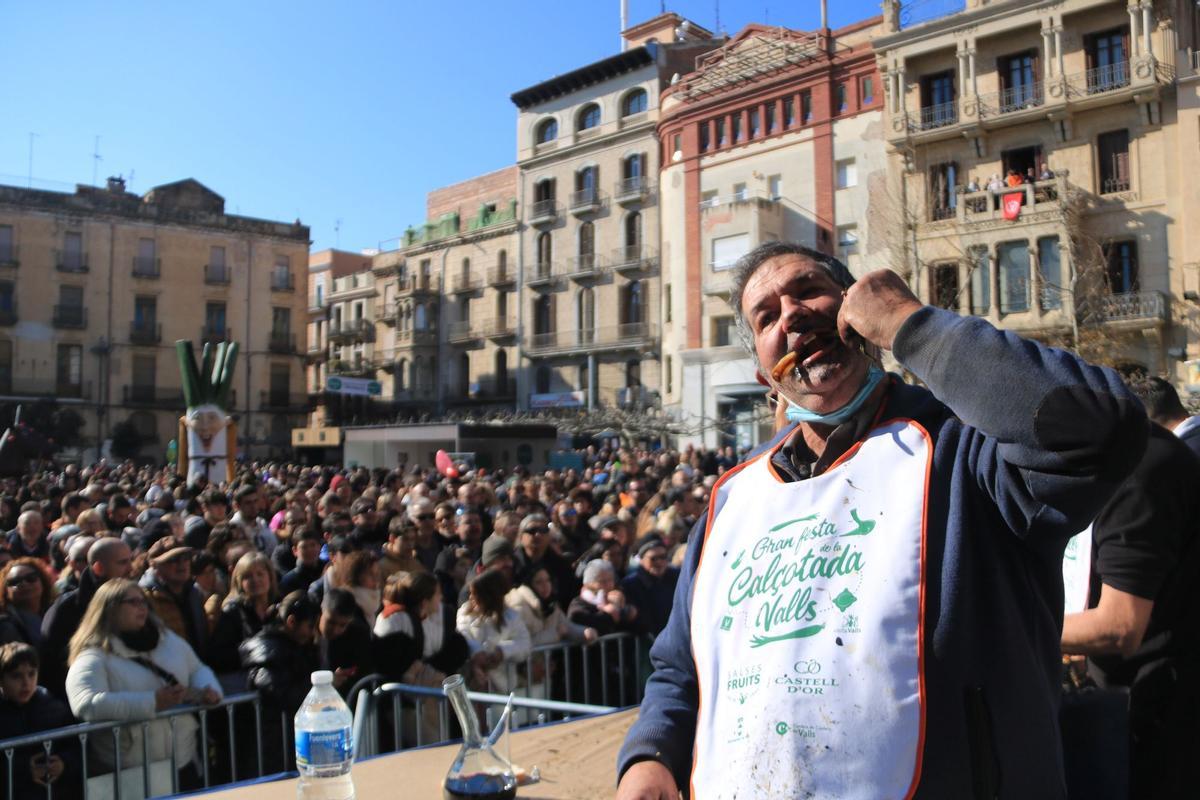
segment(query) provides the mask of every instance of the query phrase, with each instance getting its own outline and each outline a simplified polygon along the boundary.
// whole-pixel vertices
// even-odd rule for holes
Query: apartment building
[[[516,399],[517,346],[517,168],[509,167],[435,190],[427,194],[427,222],[388,243],[372,264],[378,303],[375,348],[387,414],[405,416],[511,409]]]
[[[887,213],[887,168],[883,124],[883,93],[870,40],[882,30],[880,17],[835,30],[802,31],[752,24],[702,58],[692,74],[664,89],[659,123],[663,285],[663,407],[681,426],[680,444],[750,447],[770,436],[771,424],[753,360],[738,339],[728,301],[731,270],[738,258],[766,241],[792,241],[841,257],[855,273],[890,265],[889,230],[877,224]]]
[[[330,363],[334,358],[330,352],[330,297],[336,280],[357,272],[369,271],[372,263],[370,255],[331,249],[311,253],[309,257],[306,345],[305,350],[307,365],[306,386],[315,406],[314,412],[322,416],[324,408],[324,396]],[[340,350],[336,358],[341,358]]]
[[[905,29],[900,28],[900,2],[884,3],[886,34],[874,41],[887,95],[885,117],[894,194],[900,199],[897,237],[912,284],[922,299],[1051,342],[1079,348],[1086,356],[1111,363],[1136,362],[1154,371],[1181,375],[1190,339],[1186,291],[1196,291],[1194,236],[1184,232],[1195,212],[1187,167],[1196,163],[1196,129],[1182,130],[1176,98],[1195,107],[1195,82],[1185,89],[1179,71],[1194,77],[1195,6],[1137,0],[1011,0],[1004,2],[967,1],[965,10]]]
[[[659,406],[661,375],[662,280],[659,265],[659,148],[657,138],[660,94],[674,77],[694,70],[696,58],[719,44],[708,31],[674,14],[664,14],[622,32],[628,47],[620,53],[516,92],[520,214],[519,330],[521,368],[518,379],[518,406],[524,409],[615,406],[640,409]]]
[[[160,457],[168,441],[177,435],[177,421],[185,409],[174,342],[180,338],[203,343],[236,340],[241,346],[230,411],[238,418],[240,447],[249,456],[284,454],[289,446],[291,429],[306,413],[303,355],[297,350],[295,331],[306,317],[306,287],[309,229],[303,225],[225,214],[223,198],[192,178],[154,188],[140,196],[127,191],[122,180],[113,178],[105,188],[78,186],[72,194],[0,185],[0,397],[5,402],[45,401],[74,408],[84,419],[81,445],[94,448],[110,438],[115,426],[127,421],[138,434],[144,455]]]

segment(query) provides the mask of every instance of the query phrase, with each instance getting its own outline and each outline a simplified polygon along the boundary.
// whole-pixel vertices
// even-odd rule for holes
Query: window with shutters
[[[270,367],[269,388],[270,397],[272,406],[277,407],[287,406],[290,392],[290,364],[273,363]]]
[[[1029,311],[1030,254],[1028,242],[1023,240],[1012,242],[1001,243],[997,248],[997,261],[1000,297],[1000,313],[1005,314]]]
[[[636,89],[625,96],[622,102],[622,116],[625,117],[646,112],[648,107],[648,97],[647,92],[643,89]]]
[[[13,349],[12,342],[8,340],[0,340],[0,393],[9,394],[12,392],[13,358]]]
[[[1084,47],[1087,58],[1087,90],[1089,94],[1101,93],[1126,86],[1129,82],[1130,76],[1128,59],[1130,51],[1129,28],[1125,27],[1091,34],[1084,37]]]
[[[929,203],[931,219],[936,221],[953,218],[956,212],[957,202],[957,165],[952,161],[931,166],[929,173]]]
[[[1057,309],[1062,307],[1063,278],[1059,238],[1058,236],[1041,237],[1037,242],[1038,266],[1041,287],[1040,292],[1040,303],[1043,310]]]
[[[750,247],[749,234],[742,233],[730,236],[714,238],[711,243],[712,253],[711,266],[714,271],[729,269],[733,267],[739,258],[749,252]]]
[[[10,264],[16,261],[16,253],[15,249],[13,227],[9,225],[0,225],[0,264]]]
[[[1042,105],[1042,83],[1036,79],[1039,72],[1039,60],[1037,51],[1031,50],[1025,52],[1002,57],[998,63],[1001,87],[999,110],[1004,113]]]
[[[932,304],[937,307],[954,311],[958,311],[959,279],[959,270],[956,262],[934,265],[932,272]]]
[[[1110,289],[1114,293],[1126,293],[1138,291],[1139,285],[1137,245],[1135,241],[1129,240],[1109,242],[1104,249],[1107,268],[1107,277]]]
[[[971,313],[977,315],[986,315],[990,312],[991,304],[991,263],[989,251],[984,247],[975,247],[969,253],[971,264],[970,284],[971,290]]]
[[[1119,130],[1101,134],[1097,141],[1100,190],[1102,194],[1130,191],[1129,135],[1127,130]]]
[[[77,398],[82,395],[82,345],[70,344],[59,344],[57,350],[57,393],[62,396]]]
[[[554,328],[553,311],[553,295],[542,295],[535,299],[533,311],[534,323],[534,334],[547,334],[552,332]]]
[[[145,402],[153,400],[156,383],[156,357],[151,355],[134,355],[132,359],[132,384],[130,390],[132,400]]]

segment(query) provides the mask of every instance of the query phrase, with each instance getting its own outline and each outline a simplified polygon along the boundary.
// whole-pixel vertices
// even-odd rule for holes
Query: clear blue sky
[[[339,244],[344,250],[373,247],[423,219],[426,191],[511,164],[515,157],[515,109],[508,97],[514,91],[615,53],[619,48],[619,0],[460,0],[453,2],[210,0],[203,2],[42,2],[38,0],[0,0],[0,183],[26,185],[32,132],[34,186],[64,190],[93,179],[95,136],[99,136],[98,182],[111,174],[132,175],[130,189],[142,194],[152,186],[192,176],[224,196],[228,212],[288,221],[298,218],[311,227],[314,250]],[[732,34],[751,21],[811,30],[819,21],[819,0],[720,0],[720,25]],[[829,0],[830,25],[837,27],[878,13],[879,0]],[[715,0],[672,0],[664,6],[711,29],[716,22]],[[631,25],[660,13],[660,0],[629,0]],[[962,4],[960,0],[913,0],[913,13],[924,16]]]

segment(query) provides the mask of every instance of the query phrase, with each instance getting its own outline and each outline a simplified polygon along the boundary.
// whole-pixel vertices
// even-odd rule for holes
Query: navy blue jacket
[[[1111,370],[1090,366],[1075,356],[999,330],[980,319],[929,307],[916,312],[897,334],[893,355],[929,389],[891,381],[880,420],[912,418],[930,433],[934,450],[928,505],[924,633],[926,732],[917,798],[1065,798],[1058,715],[1063,594],[1061,559],[1067,538],[1085,527],[1139,459],[1145,446],[1149,426],[1142,407]],[[707,513],[693,529],[669,621],[650,652],[655,671],[648,682],[638,721],[632,726],[618,759],[619,775],[638,760],[655,759],[667,765],[685,792],[691,768],[697,705],[697,684],[690,637],[692,586],[705,531]]]

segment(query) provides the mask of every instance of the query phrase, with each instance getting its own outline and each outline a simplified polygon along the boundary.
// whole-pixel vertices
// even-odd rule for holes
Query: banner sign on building
[[[584,391],[571,391],[570,392],[548,393],[534,393],[530,395],[530,409],[559,408],[579,408],[584,406]]]
[[[369,379],[338,376],[328,376],[325,388],[327,392],[348,395],[371,396],[382,396],[382,384],[378,381]]]

